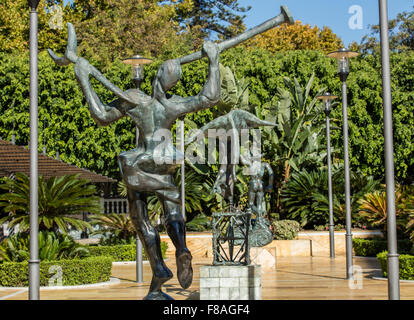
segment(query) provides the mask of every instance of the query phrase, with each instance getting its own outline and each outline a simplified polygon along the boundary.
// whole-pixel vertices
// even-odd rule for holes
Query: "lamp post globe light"
[[[29,41],[30,63],[30,151],[30,257],[28,262],[29,266],[29,285],[28,296],[29,300],[39,300],[40,294],[40,265],[38,247],[38,17],[37,8],[40,0],[28,0],[28,5],[30,9],[30,32]]]
[[[132,79],[137,89],[139,89],[143,79],[144,79],[144,74],[143,65],[146,64],[153,62],[153,60],[148,58],[143,57],[139,55],[135,55],[131,57],[123,60],[122,63],[131,65],[131,69],[132,73],[131,72]],[[137,128],[136,133],[136,145],[138,145],[139,132]]]
[[[342,83],[342,102],[343,124],[344,159],[345,194],[346,218],[346,278],[349,279],[353,278],[352,234],[351,229],[352,218],[351,214],[350,191],[350,180],[349,157],[348,132],[347,102],[347,90],[346,81],[350,72],[350,58],[358,56],[359,53],[341,48],[342,49],[327,54],[328,57],[337,59],[338,65],[338,74]]]
[[[135,56],[125,59],[121,62],[131,65],[132,74],[132,79],[137,89],[139,89],[144,76],[143,64],[147,64],[152,62],[152,60],[148,58],[145,58],[139,55],[135,55]],[[142,251],[143,251],[142,243],[137,235],[136,240],[136,283],[143,283],[143,255]],[[138,147],[138,142],[139,134],[138,127],[136,130],[136,144]]]
[[[333,209],[333,195],[332,180],[331,157],[330,131],[330,120],[329,116],[331,111],[331,105],[332,101],[339,97],[328,93],[316,97],[324,102],[324,112],[326,116],[326,125],[327,147],[327,156],[328,178],[328,188],[329,210],[329,228],[330,250],[330,257],[335,258],[334,228]]]
[[[143,57],[139,55],[133,55],[135,56],[122,60],[123,63],[131,65],[132,73],[132,80],[133,80],[135,84],[137,89],[139,89],[139,88],[144,76],[143,67],[144,64],[147,64],[153,62],[153,60],[148,58]]]

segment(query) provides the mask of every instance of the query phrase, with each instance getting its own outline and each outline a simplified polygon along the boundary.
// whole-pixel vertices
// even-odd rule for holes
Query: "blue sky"
[[[326,25],[332,29],[343,41],[346,46],[353,41],[360,42],[362,37],[369,32],[368,26],[380,23],[379,22],[378,0],[254,0],[239,0],[240,6],[246,6],[250,5],[253,8],[245,14],[247,15],[245,21],[247,28],[251,28],[279,14],[281,5],[286,5],[291,12],[295,20],[299,20],[305,24],[316,25],[321,28]],[[395,18],[400,12],[413,10],[414,0],[388,0],[388,11],[389,19]],[[359,12],[362,12],[362,19],[359,20]],[[349,24],[350,18],[352,29]],[[349,9],[353,9],[350,14]]]
[[[246,13],[245,23],[248,29],[253,27],[279,14],[281,5],[286,5],[291,12],[295,20],[299,20],[306,24],[315,25],[321,28],[326,25],[341,38],[346,46],[353,41],[360,42],[363,36],[369,33],[369,25],[379,24],[379,12],[377,0],[254,0],[239,0],[240,6],[252,6],[251,10]],[[400,12],[413,10],[414,0],[388,0],[388,9],[389,19],[395,18]],[[363,14],[357,16],[357,20],[353,19],[354,15],[360,12]],[[351,18],[353,23],[351,28],[349,24]],[[74,0],[65,0],[65,2],[71,2]],[[361,11],[353,11],[349,9],[356,9]]]

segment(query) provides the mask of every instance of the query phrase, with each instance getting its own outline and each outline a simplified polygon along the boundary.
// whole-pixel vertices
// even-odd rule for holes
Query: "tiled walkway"
[[[362,282],[353,284],[354,289],[350,288],[350,284],[345,278],[345,256],[340,256],[332,260],[328,257],[292,257],[288,258],[282,257],[278,258],[276,268],[264,270],[262,277],[262,298],[266,300],[291,300],[332,299],[336,300],[369,299],[387,299],[387,281],[377,280],[372,279],[373,276],[381,277],[378,261],[374,258],[354,257],[354,264],[362,269]],[[41,299],[67,300],[121,299],[125,300],[142,299],[147,293],[151,276],[149,265],[144,263],[144,283],[140,284],[135,283],[135,264],[113,266],[113,276],[121,279],[121,283],[99,288],[68,290],[41,290],[40,295]],[[190,288],[183,290],[178,284],[176,277],[167,282],[164,290],[176,300],[199,300],[199,269],[201,265],[211,264],[211,259],[199,259],[193,262],[194,274],[194,281]],[[0,288],[0,299],[22,300],[27,299],[27,290],[8,289]],[[414,300],[414,283],[407,283],[401,282],[401,299],[407,299]],[[175,262],[173,258],[167,260],[167,265],[176,273]]]

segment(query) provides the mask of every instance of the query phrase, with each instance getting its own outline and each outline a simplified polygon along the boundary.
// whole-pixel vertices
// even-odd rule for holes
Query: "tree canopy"
[[[396,18],[389,21],[390,41],[390,49],[399,52],[410,50],[414,50],[414,5],[413,10],[409,12],[403,12],[398,14]],[[372,53],[379,50],[379,41],[380,25],[370,25],[371,33],[364,36],[360,44],[354,42],[351,46],[356,50],[360,51],[363,53]]]
[[[302,22],[297,20],[294,24],[290,25],[286,24],[277,27],[267,31],[244,43],[244,46],[249,47],[257,47],[265,49],[272,52],[295,50],[319,50],[325,53],[336,50],[343,46],[342,41],[329,27],[325,26],[321,29],[316,26],[312,27],[308,24],[303,25]]]
[[[203,36],[208,37],[218,35],[219,38],[229,38],[239,33],[245,29],[243,22],[245,17],[244,13],[250,10],[251,6],[245,7],[241,7],[238,2],[238,0],[193,0],[193,5],[190,11],[179,11],[179,21],[192,28],[200,26]],[[175,2],[177,1],[171,0],[168,2]],[[179,0],[178,2],[183,2],[183,0]]]

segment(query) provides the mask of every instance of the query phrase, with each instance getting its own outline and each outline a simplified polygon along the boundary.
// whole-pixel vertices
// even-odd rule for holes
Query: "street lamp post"
[[[142,57],[138,55],[133,56],[133,57],[123,60],[123,63],[131,65],[132,69],[132,79],[135,85],[139,91],[141,83],[142,82],[144,73],[142,65],[147,64],[152,62],[152,59]],[[143,257],[142,250],[143,252],[142,243],[137,235],[136,240],[136,283],[143,283]],[[138,147],[139,132],[138,128],[136,128],[136,144]]]
[[[37,8],[40,0],[28,0],[28,4],[30,8],[30,247],[29,272],[29,300],[39,300],[40,292],[40,276],[38,244],[38,19]]]
[[[387,261],[388,269],[388,294],[389,300],[400,300],[399,272],[399,256],[397,252],[396,212],[395,209],[395,191],[394,172],[393,139],[392,114],[391,79],[390,71],[389,46],[388,13],[387,0],[379,0],[380,29],[381,49],[382,71],[383,96],[384,130],[384,140],[386,185],[387,211],[387,229],[388,251]]]
[[[350,179],[349,156],[348,133],[347,99],[347,90],[346,81],[350,72],[349,65],[349,59],[358,55],[360,55],[357,52],[351,51],[342,48],[339,50],[334,52],[328,53],[327,57],[336,58],[338,62],[338,74],[342,83],[342,101],[343,123],[344,160],[345,193],[346,219],[346,279],[353,279],[353,256],[351,224],[352,222],[350,196]]]
[[[331,163],[331,155],[330,132],[330,120],[329,116],[331,111],[331,102],[338,97],[329,93],[324,94],[317,97],[317,98],[323,101],[325,107],[324,112],[326,116],[326,125],[327,147],[327,155],[328,177],[328,188],[329,210],[329,228],[330,250],[330,257],[335,259],[335,254],[334,231],[333,206],[332,174]]]

